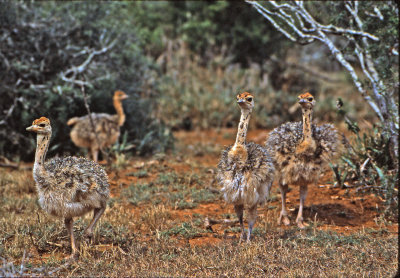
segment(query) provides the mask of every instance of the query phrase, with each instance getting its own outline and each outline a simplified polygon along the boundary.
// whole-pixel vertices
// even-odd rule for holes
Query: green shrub
[[[375,124],[372,129],[362,133],[357,123],[347,117],[345,112],[340,106],[339,112],[344,118],[348,128],[355,136],[352,143],[345,139],[345,151],[341,158],[341,164],[332,166],[334,171],[337,184],[344,187],[344,181],[349,181],[357,186],[359,191],[372,191],[384,199],[385,210],[384,213],[398,215],[398,190],[399,178],[397,169],[390,153],[389,137],[382,134],[383,126]],[[338,102],[343,103],[339,98]]]

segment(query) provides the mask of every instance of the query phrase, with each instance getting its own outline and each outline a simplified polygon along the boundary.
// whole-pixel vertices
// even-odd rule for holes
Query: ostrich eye
[[[250,97],[246,99],[248,100],[247,101],[251,102],[252,100],[252,98]]]
[[[308,97],[308,101],[310,101],[310,102],[314,99],[310,97],[309,99]]]
[[[45,127],[45,125],[46,124],[42,123],[38,125],[41,127]]]

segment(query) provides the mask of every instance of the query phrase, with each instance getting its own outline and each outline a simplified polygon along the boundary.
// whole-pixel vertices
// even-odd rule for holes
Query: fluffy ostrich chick
[[[328,167],[331,160],[337,156],[340,142],[337,132],[331,124],[326,124],[319,126],[312,124],[312,120],[313,108],[315,104],[315,98],[309,93],[305,93],[298,97],[303,116],[303,122],[288,122],[276,128],[270,133],[265,145],[268,150],[273,156],[276,173],[276,179],[278,180],[281,193],[282,208],[278,222],[279,224],[283,221],[286,226],[290,224],[286,207],[286,194],[288,190],[288,185],[300,186],[300,204],[296,221],[299,228],[304,228],[306,224],[303,220],[303,210],[309,184],[315,184],[318,180],[320,176]]]
[[[259,145],[252,142],[247,143],[246,138],[250,117],[254,104],[254,96],[247,92],[237,95],[237,102],[241,110],[241,116],[235,144],[226,148],[222,153],[218,166],[217,178],[219,182],[223,186],[222,190],[226,202],[233,204],[236,213],[238,217],[241,229],[241,241],[246,238],[243,221],[243,210],[247,209],[248,228],[247,241],[250,241],[251,233],[257,217],[257,206],[264,204],[269,193],[273,178],[274,168],[272,160],[266,149]]]
[[[90,113],[93,120],[95,129],[95,134],[93,131],[89,116],[75,117],[68,120],[67,125],[73,126],[70,135],[71,139],[76,146],[85,148],[89,148],[94,161],[97,162],[98,158],[98,153],[100,149],[107,148],[113,145],[118,139],[120,135],[120,127],[125,123],[125,115],[123,110],[122,101],[128,97],[123,91],[115,91],[113,98],[113,104],[117,114],[112,115],[104,113]]]
[[[51,215],[63,218],[70,237],[72,252],[70,258],[75,258],[78,254],[73,231],[73,217],[81,216],[93,210],[95,215],[84,232],[90,239],[93,235],[93,229],[96,223],[104,212],[106,208],[106,204],[109,197],[109,186],[108,177],[105,171],[96,163],[88,159],[73,157],[55,158],[45,163],[45,159],[49,144],[52,131],[49,119],[42,117],[35,120],[27,130],[37,133],[37,144],[33,171],[33,175],[39,197],[39,203],[42,209]]]

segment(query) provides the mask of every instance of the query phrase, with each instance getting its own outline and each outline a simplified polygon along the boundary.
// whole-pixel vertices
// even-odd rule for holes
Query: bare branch
[[[91,63],[95,56],[100,55],[106,52],[112,48],[116,43],[117,39],[113,41],[108,45],[104,47],[99,50],[91,50],[85,49],[77,54],[90,53],[86,59],[81,65],[77,66],[73,66],[72,68],[68,69],[65,71],[60,73],[60,76],[63,81],[81,86],[85,86],[92,85],[88,82],[80,80],[76,80],[76,76],[79,74],[83,73],[87,68],[90,63]],[[72,77],[67,77],[68,75],[72,75]]]
[[[294,42],[299,42],[297,38],[296,38],[290,34],[279,25],[272,17],[272,15],[274,15],[278,17],[288,24],[291,28],[300,38],[305,39],[305,41],[299,43],[305,44],[313,42],[313,41],[318,38],[313,35],[306,34],[298,29],[295,25],[293,20],[291,16],[289,22],[288,19],[288,15],[279,10],[278,13],[273,12],[265,8],[261,5],[258,3],[254,1],[248,1],[246,0],[246,2],[254,6],[257,10],[260,13],[270,21],[274,26],[277,29],[282,33],[288,38]],[[279,7],[281,6],[277,5],[272,1],[270,3],[274,5],[275,7]],[[290,7],[290,5],[285,4],[285,7]]]
[[[206,217],[204,221],[204,227],[207,229],[212,231],[212,225],[218,224],[222,224],[228,226],[235,226],[238,222],[239,224],[239,220],[223,219],[221,220],[213,219]]]
[[[347,34],[361,36],[368,38],[375,41],[379,41],[379,38],[369,33],[361,31],[349,29],[346,29],[331,25],[325,26],[321,25],[321,29],[326,32],[328,33],[339,34]]]
[[[287,37],[289,39],[294,42],[297,42],[297,39],[291,35],[278,25],[278,23],[270,16],[268,14],[265,9],[261,5],[256,2],[246,0],[246,2],[254,6],[257,11],[266,18],[272,23],[274,27]]]
[[[363,85],[360,81],[352,65],[347,61],[342,52],[338,49],[327,35],[326,33],[331,33],[335,32],[339,34],[354,35],[358,35],[363,36],[363,41],[367,44],[366,37],[376,41],[377,37],[362,31],[358,31],[336,27],[331,25],[327,26],[322,25],[316,21],[306,9],[305,9],[303,1],[295,1],[296,7],[287,4],[277,5],[274,1],[268,2],[278,9],[278,12],[273,12],[254,1],[245,1],[252,5],[270,21],[278,30],[286,35],[288,33],[276,23],[272,17],[274,15],[285,21],[291,29],[302,38],[312,38],[312,40],[317,39],[326,45],[339,62],[350,74],[356,87],[363,97],[369,104],[382,122],[384,118],[380,109],[375,102],[367,93]],[[312,35],[305,34],[290,22],[288,22],[287,18],[279,14],[279,8],[284,8],[289,9],[295,13],[299,13],[301,17],[305,19],[312,27],[316,29],[316,32]],[[352,7],[353,3],[348,1],[345,5],[346,7],[356,19],[359,28],[362,30],[362,21],[357,17],[358,7],[358,3],[354,3],[354,10]],[[299,42],[300,41],[289,34],[291,41]],[[367,61],[368,66],[369,61]]]
[[[91,84],[91,83],[84,81],[79,80],[75,80],[75,75],[74,78],[69,78],[65,77],[64,73],[62,71],[61,75],[61,79],[66,82],[75,84],[79,86],[90,86]]]
[[[4,117],[0,122],[0,126],[6,124],[7,122],[7,120],[12,114],[18,101],[20,101],[20,103],[23,99],[23,97],[14,97],[13,103],[8,110],[7,109]]]
[[[374,7],[374,13],[369,13],[371,12],[366,11],[365,14],[371,17],[378,18],[382,21],[384,20],[384,18],[379,9],[375,6]]]
[[[346,70],[350,75],[355,86],[361,95],[374,111],[384,126],[384,132],[390,136],[390,140],[394,155],[392,155],[394,161],[397,161],[398,151],[398,139],[399,125],[398,102],[395,101],[393,88],[389,92],[375,66],[376,61],[372,57],[369,51],[371,43],[379,41],[378,37],[364,30],[363,22],[359,15],[359,1],[345,1],[345,8],[349,13],[350,17],[354,19],[356,28],[347,28],[331,25],[324,25],[318,22],[306,9],[304,5],[304,1],[287,2],[283,4],[271,1],[264,7],[256,2],[247,0],[246,2],[252,5],[257,11],[271,22],[276,29],[292,41],[303,44],[312,42],[316,39],[325,44],[336,59]],[[329,36],[331,34],[340,35],[348,41],[352,41],[355,45],[354,52],[363,71],[370,84],[363,84],[355,70],[351,60],[347,58],[343,54],[334,43]],[[379,9],[375,5],[374,10],[374,14],[366,14],[380,20],[384,19]],[[398,55],[398,43],[391,50],[391,54]],[[361,37],[361,46],[355,38]],[[372,89],[367,91],[367,87]]]

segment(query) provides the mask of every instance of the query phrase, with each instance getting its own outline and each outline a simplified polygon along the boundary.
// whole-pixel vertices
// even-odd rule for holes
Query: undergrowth
[[[252,114],[251,125],[261,128],[271,128],[288,121],[298,121],[301,117],[300,109],[296,109],[297,97],[300,93],[310,90],[318,99],[318,105],[315,112],[317,118],[326,121],[334,121],[335,107],[332,92],[347,95],[347,89],[343,89],[344,84],[322,82],[311,75],[307,75],[302,71],[284,68],[271,60],[260,64],[252,63],[247,68],[243,68],[238,64],[232,64],[229,57],[216,54],[206,63],[202,63],[199,56],[191,52],[181,40],[168,42],[174,46],[169,48],[159,57],[158,63],[165,72],[160,83],[160,91],[163,93],[158,96],[158,109],[159,117],[169,124],[173,129],[184,129],[222,127],[229,127],[236,126],[240,112],[235,103],[235,98],[238,93],[245,91],[249,91],[255,95],[256,106]],[[277,78],[276,72],[280,73],[285,78]],[[358,110],[364,107],[353,107]]]
[[[342,108],[343,103],[341,99],[338,100],[339,115],[343,117],[348,129],[354,136],[350,142],[344,136],[344,151],[341,157],[341,164],[332,166],[335,176],[336,183],[341,187],[345,187],[345,181],[349,181],[352,185],[356,186],[359,192],[373,192],[379,196],[384,200],[384,214],[390,216],[397,218],[398,214],[398,194],[399,174],[390,152],[389,137],[383,133],[383,127],[378,124],[373,124],[371,130],[361,131],[357,122],[350,119]]]

